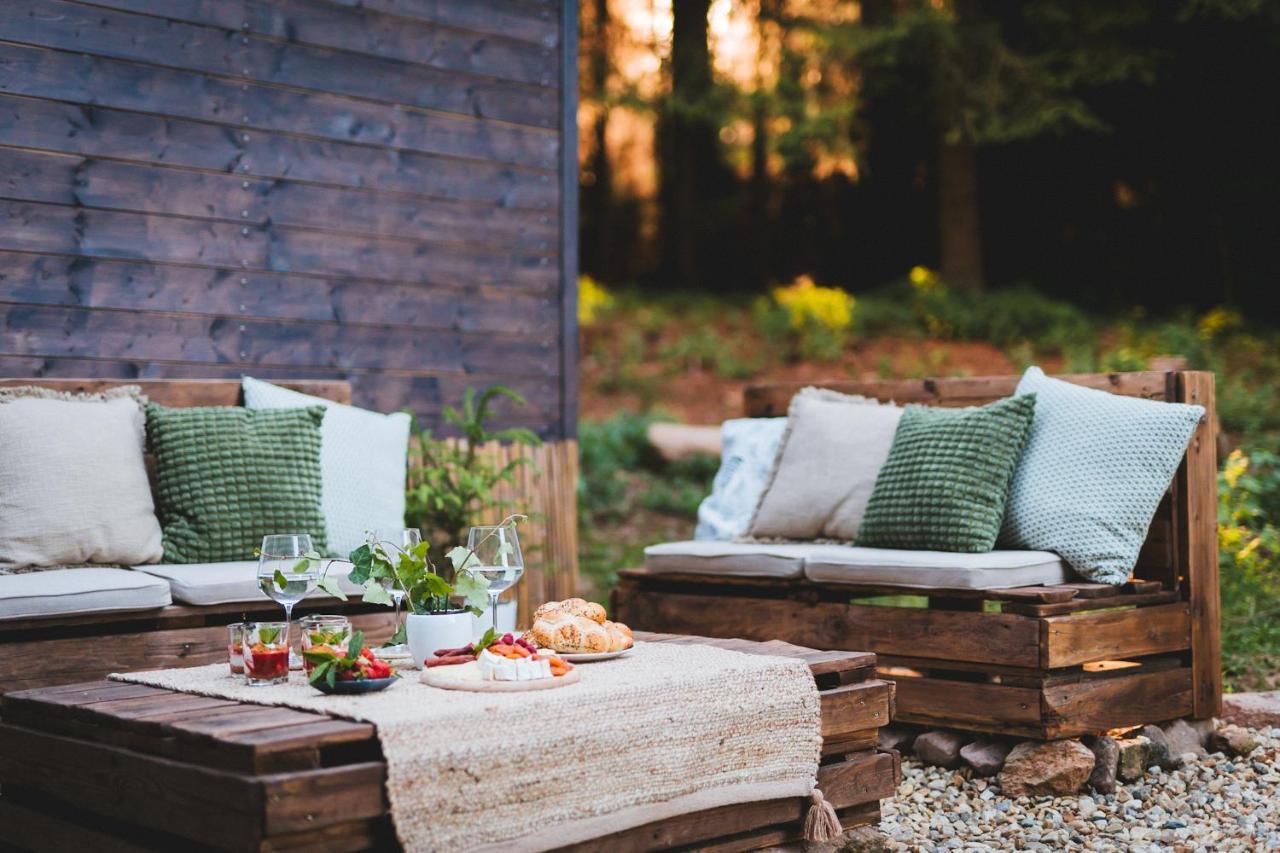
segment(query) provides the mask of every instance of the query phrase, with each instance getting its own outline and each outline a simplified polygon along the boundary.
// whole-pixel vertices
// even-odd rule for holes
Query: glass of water
[[[285,624],[290,623],[293,606],[317,588],[321,570],[320,561],[307,556],[315,553],[311,538],[308,534],[281,534],[264,536],[260,552],[257,576],[259,585],[264,594],[281,605],[285,611]]]
[[[492,616],[492,627],[497,631],[497,607],[500,594],[514,585],[523,575],[524,563],[514,522],[502,525],[471,527],[468,538],[468,549],[474,552],[475,560],[469,570],[489,581],[488,592]]]
[[[378,529],[370,533],[369,545],[379,545],[393,565],[397,565],[402,555],[411,552],[421,544],[421,531],[416,528]],[[393,578],[382,578],[380,582],[393,600],[395,609],[395,632],[392,637],[400,636],[402,625],[402,607],[407,591]]]

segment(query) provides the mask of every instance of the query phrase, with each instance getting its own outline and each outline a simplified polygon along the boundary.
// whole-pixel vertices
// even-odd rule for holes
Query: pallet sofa
[[[743,546],[738,556],[724,555],[713,571],[623,570],[611,598],[614,615],[637,629],[757,640],[778,639],[814,648],[875,652],[882,675],[897,681],[897,721],[1044,739],[1062,738],[1179,717],[1211,718],[1221,710],[1214,384],[1211,372],[1151,372],[1059,376],[1080,385],[1148,399],[1197,403],[1206,409],[1171,487],[1158,510],[1131,581],[1122,587],[1075,582],[1059,573],[1035,577],[1042,567],[1031,567],[1009,588],[983,588],[982,577],[1008,567],[969,564],[948,575],[957,586],[929,585],[923,572],[869,572],[856,581],[832,571],[821,545]],[[1013,393],[1018,376],[907,381],[838,381],[821,384],[833,390],[904,403],[956,406],[982,405]],[[748,417],[782,416],[800,383],[748,388],[745,409]]]
[[[0,693],[98,679],[116,671],[206,664],[226,660],[227,625],[245,619],[280,619],[282,610],[259,591],[255,563],[209,566],[71,568],[20,574],[0,574]],[[148,380],[2,379],[0,386],[34,385],[67,392],[98,392],[124,384],[138,385],[153,402],[172,407],[242,405],[239,380]],[[317,591],[294,607],[295,618],[314,612],[341,612],[375,641],[389,638],[395,618],[385,606],[364,604],[357,598],[344,602]],[[346,381],[280,381],[282,386],[342,403],[350,403],[351,387]]]

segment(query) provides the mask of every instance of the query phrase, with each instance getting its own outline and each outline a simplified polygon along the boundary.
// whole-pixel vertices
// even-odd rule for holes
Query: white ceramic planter
[[[415,661],[419,666],[438,649],[463,647],[474,640],[473,631],[473,617],[465,611],[460,613],[442,614],[409,614],[406,619],[408,645]]]

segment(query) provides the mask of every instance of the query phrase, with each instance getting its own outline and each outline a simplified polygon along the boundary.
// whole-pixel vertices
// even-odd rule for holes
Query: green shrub
[[[1224,672],[1229,686],[1240,689],[1274,688],[1266,677],[1280,670],[1280,526],[1280,457],[1265,451],[1244,452],[1237,450],[1227,458],[1219,478],[1219,530]]]

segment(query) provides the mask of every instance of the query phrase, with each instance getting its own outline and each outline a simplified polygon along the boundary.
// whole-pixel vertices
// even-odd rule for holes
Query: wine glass
[[[524,571],[524,564],[514,523],[508,523],[503,525],[471,527],[468,538],[468,549],[474,554],[475,562],[469,570],[487,580],[489,584],[488,594],[491,608],[493,629],[497,632],[497,607],[500,594],[517,583]]]
[[[401,553],[409,553],[421,543],[421,531],[415,528],[380,529],[372,532],[370,539],[371,546],[375,543],[380,544],[389,559],[396,564]],[[395,632],[392,637],[399,635],[402,625],[402,603],[408,592],[396,583],[396,578],[380,578],[380,583],[393,599],[395,608]]]
[[[264,594],[281,605],[285,611],[285,625],[289,624],[294,605],[316,589],[320,575],[320,562],[306,556],[314,552],[311,536],[304,534],[264,535],[260,552],[257,576],[259,585]]]

